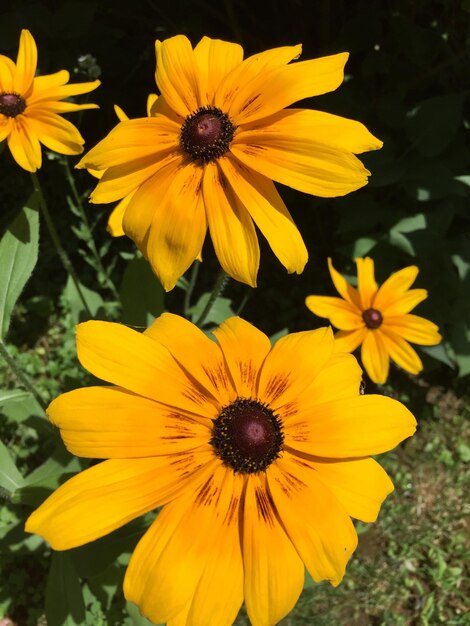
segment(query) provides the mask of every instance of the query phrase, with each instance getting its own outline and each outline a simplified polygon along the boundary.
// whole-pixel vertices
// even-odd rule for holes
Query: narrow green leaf
[[[45,604],[47,622],[48,626],[82,626],[85,622],[85,606],[80,582],[69,554],[66,552],[54,552],[52,555],[52,563],[47,582]]]
[[[153,320],[156,317],[162,313],[164,306],[164,291],[158,280],[152,271],[147,261],[142,257],[136,257],[129,262],[124,274],[120,292],[123,309],[122,316],[123,323],[135,326],[142,326],[147,327]]]
[[[0,338],[4,338],[8,330],[13,309],[21,293],[32,273],[36,264],[38,256],[39,230],[38,195],[33,193],[24,207],[5,233],[0,243]]]
[[[0,488],[4,489],[12,496],[16,490],[23,485],[23,478],[13,461],[7,448],[1,441],[0,443]]]

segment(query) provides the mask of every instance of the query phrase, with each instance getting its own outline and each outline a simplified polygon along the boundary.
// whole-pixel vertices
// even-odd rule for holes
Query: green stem
[[[90,225],[85,211],[82,200],[76,186],[74,177],[71,171],[68,158],[64,157],[61,161],[64,166],[66,177],[72,192],[76,207],[80,215],[81,220],[85,227],[87,232],[87,242],[90,250],[95,260],[98,271],[106,278],[106,285],[112,293],[118,303],[120,299],[119,294],[112,280],[106,271],[102,263],[102,261],[96,246]]]
[[[191,275],[186,293],[184,299],[184,314],[187,318],[189,314],[190,303],[192,294],[196,283],[199,270],[200,262],[196,260],[193,264]]]
[[[84,296],[77,276],[69,258],[62,244],[49,211],[47,205],[39,180],[35,172],[31,174],[34,190],[38,193],[40,202],[39,204],[51,238],[61,261],[64,267],[73,280],[75,287],[89,318],[93,318],[93,315]]]
[[[217,278],[207,303],[198,320],[195,322],[196,326],[201,327],[205,321],[216,300],[223,291],[229,279],[228,275],[225,271],[221,270]]]
[[[45,410],[47,406],[41,396],[27,376],[18,366],[13,358],[8,351],[6,346],[0,338],[0,353],[15,376],[20,381],[27,391],[31,393],[43,410]]]

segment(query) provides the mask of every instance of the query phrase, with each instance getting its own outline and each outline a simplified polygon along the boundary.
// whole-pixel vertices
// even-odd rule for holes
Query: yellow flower
[[[62,70],[54,74],[35,77],[37,62],[37,49],[34,39],[28,30],[22,29],[16,65],[10,58],[0,54],[0,142],[6,139],[13,158],[25,170],[35,172],[42,165],[41,143],[51,150],[66,155],[80,154],[83,150],[84,140],[74,125],[60,116],[60,114],[98,107],[94,104],[85,104],[81,105],[69,102],[61,102],[64,98],[90,92],[99,86],[100,80],[72,85],[67,83],[69,79],[69,72]]]
[[[186,319],[166,312],[142,334],[116,323],[90,321],[77,326],[77,348],[81,365],[113,386],[88,387],[66,393],[54,400],[48,410],[49,419],[60,428],[65,445],[72,453],[83,457],[108,459],[74,476],[54,493],[28,518],[26,530],[42,535],[56,550],[65,550],[95,540],[154,508],[164,506],[133,552],[124,582],[125,595],[151,620],[171,626],[190,624],[231,625],[244,599],[253,626],[274,625],[294,607],[304,584],[304,565],[316,581],[326,579],[336,586],[340,581],[358,540],[350,516],[368,522],[375,521],[382,501],[394,488],[388,476],[370,455],[387,451],[414,433],[416,421],[400,402],[380,395],[360,395],[361,370],[352,354],[334,354],[334,339],[330,328],[287,335],[272,348],[267,336],[239,317],[230,318],[215,331],[216,344]]]
[[[365,185],[369,174],[355,154],[381,147],[381,143],[359,122],[318,111],[285,108],[298,100],[332,91],[341,84],[347,53],[290,64],[301,52],[300,45],[269,50],[243,60],[243,49],[239,45],[204,37],[194,49],[186,37],[178,36],[156,43],[156,82],[161,94],[156,104],[152,118],[124,121],[82,159],[78,167],[98,169],[105,172],[90,199],[96,203],[113,202],[135,192],[124,214],[123,227],[148,259],[165,289],[170,290],[199,254],[208,228],[220,264],[227,273],[239,281],[255,286],[260,254],[255,224],[268,241],[274,253],[289,272],[301,273],[307,260],[307,251],[300,235],[272,180],[311,194],[328,197],[344,195]]]
[[[409,289],[417,277],[419,270],[417,266],[409,266],[393,274],[379,287],[375,280],[373,260],[368,257],[356,259],[358,283],[358,290],[353,287],[334,269],[331,259],[328,260],[330,274],[336,289],[342,298],[323,296],[307,296],[306,306],[315,314],[329,319],[333,326],[341,330],[335,334],[336,351],[353,352],[360,344],[362,363],[373,382],[384,384],[388,376],[390,358],[403,369],[412,374],[418,374],[423,368],[421,360],[414,349],[409,345],[409,341],[421,345],[434,345],[439,343],[442,339],[435,324],[421,317],[408,313],[428,296],[427,291],[423,289]]]

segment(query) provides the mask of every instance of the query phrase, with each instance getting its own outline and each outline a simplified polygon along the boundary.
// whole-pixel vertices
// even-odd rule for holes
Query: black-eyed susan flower
[[[341,84],[348,53],[289,64],[301,54],[301,45],[269,50],[243,60],[243,50],[239,45],[204,37],[193,50],[187,37],[177,36],[156,44],[156,81],[160,94],[151,118],[124,121],[82,159],[78,167],[103,170],[104,174],[90,198],[93,203],[107,203],[134,194],[124,213],[123,227],[148,259],[165,289],[170,290],[199,254],[208,228],[220,264],[227,273],[240,281],[255,287],[260,254],[255,225],[266,238],[274,253],[289,272],[301,273],[307,260],[307,251],[300,235],[272,180],[311,194],[328,197],[344,195],[365,185],[369,173],[355,154],[379,148],[382,144],[359,122],[318,111],[286,108],[298,100],[332,91]]]
[[[142,334],[116,323],[92,321],[77,326],[78,358],[89,371],[114,386],[80,388],[60,396],[49,406],[48,417],[59,427],[66,447],[77,456],[107,459],[73,477],[48,498],[28,519],[26,528],[43,536],[57,550],[69,549],[101,537],[146,512],[163,507],[133,552],[124,582],[124,593],[150,620],[172,626],[190,624],[231,625],[243,601],[253,626],[274,625],[293,608],[303,587],[305,566],[315,581],[326,579],[337,586],[358,540],[351,517],[370,522],[376,519],[381,503],[394,487],[385,472],[369,455],[388,451],[415,431],[415,419],[400,402],[380,395],[360,395],[361,371],[353,355],[334,353],[334,339],[330,328],[292,334],[280,339],[272,349],[267,336],[239,317],[230,318],[215,331],[216,343],[185,319],[166,312]]]
[[[341,297],[319,296],[307,296],[306,306],[315,314],[329,319],[333,326],[340,329],[335,335],[336,351],[352,352],[361,345],[361,360],[369,376],[374,382],[382,384],[386,382],[388,376],[390,359],[410,374],[418,374],[423,368],[420,357],[408,342],[420,345],[434,345],[440,343],[441,337],[435,324],[424,318],[410,313],[419,303],[426,299],[428,294],[425,289],[410,289],[420,270],[415,266],[409,266],[393,274],[379,287],[375,281],[374,262],[370,257],[356,259],[358,285],[357,290],[345,280],[333,267],[331,259],[328,260],[330,274],[335,287]]]
[[[63,101],[65,98],[90,92],[99,86],[99,80],[77,84],[68,84],[69,72],[62,70],[50,75],[35,76],[37,64],[37,46],[29,30],[22,29],[16,65],[9,57],[0,54],[0,142],[6,139],[11,153],[16,162],[27,171],[34,172],[42,166],[41,143],[51,150],[61,154],[74,155],[82,152],[84,140],[75,126],[60,115],[85,109],[98,108],[95,104],[79,104]]]

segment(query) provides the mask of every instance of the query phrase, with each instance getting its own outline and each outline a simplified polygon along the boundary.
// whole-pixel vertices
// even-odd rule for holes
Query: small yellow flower
[[[13,158],[25,170],[35,172],[42,165],[41,143],[51,150],[61,154],[72,155],[82,153],[84,140],[75,126],[63,118],[60,114],[98,107],[94,104],[78,104],[61,101],[68,97],[90,92],[99,86],[99,80],[78,84],[68,84],[69,72],[62,70],[54,74],[35,77],[37,62],[37,49],[34,39],[28,30],[24,29],[21,33],[19,48],[16,65],[10,58],[0,54],[0,142],[6,139]]]
[[[409,341],[421,345],[434,345],[440,343],[441,337],[435,324],[421,317],[408,313],[428,296],[427,291],[423,289],[409,289],[415,280],[419,271],[417,266],[409,266],[393,274],[379,287],[375,280],[373,259],[368,257],[356,259],[358,282],[358,290],[353,287],[334,269],[331,259],[328,260],[330,274],[336,289],[342,298],[323,296],[307,296],[306,306],[315,314],[329,319],[333,326],[341,330],[335,334],[336,351],[352,352],[361,344],[361,361],[373,382],[384,384],[388,376],[390,358],[403,369],[412,374],[418,374],[423,368],[421,360],[414,349],[409,345]]]
[[[333,334],[329,328],[287,335],[272,347],[267,336],[239,317],[228,318],[215,332],[217,344],[186,319],[166,312],[142,334],[116,323],[92,321],[77,326],[78,359],[89,371],[111,385],[78,389],[57,397],[47,411],[50,420],[59,427],[67,449],[81,457],[108,459],[74,476],[46,500],[27,520],[26,530],[42,535],[54,549],[65,550],[95,540],[156,507],[163,507],[133,552],[124,582],[125,595],[152,621],[170,625],[202,624],[231,625],[244,601],[253,626],[274,626],[294,607],[303,587],[305,566],[315,581],[326,579],[336,586],[344,575],[346,565],[358,542],[351,517],[372,523],[393,486],[383,468],[369,456],[389,450],[415,431],[416,420],[400,402],[380,395],[360,395],[361,370],[352,354],[335,354]]]
[[[243,60],[243,49],[239,45],[204,37],[193,50],[187,37],[178,36],[156,43],[156,82],[160,92],[152,117],[123,121],[80,161],[79,167],[103,170],[104,174],[90,198],[95,203],[112,202],[134,194],[124,213],[123,228],[145,255],[166,290],[170,290],[200,253],[208,228],[220,264],[227,273],[240,281],[255,287],[260,254],[255,225],[267,239],[274,253],[289,272],[301,273],[308,257],[302,238],[272,181],[276,181],[307,193],[327,197],[343,195],[366,185],[369,173],[355,154],[379,148],[383,145],[359,122],[318,111],[286,108],[298,100],[332,91],[341,84],[348,53],[289,64],[301,54],[301,45],[269,50]]]

